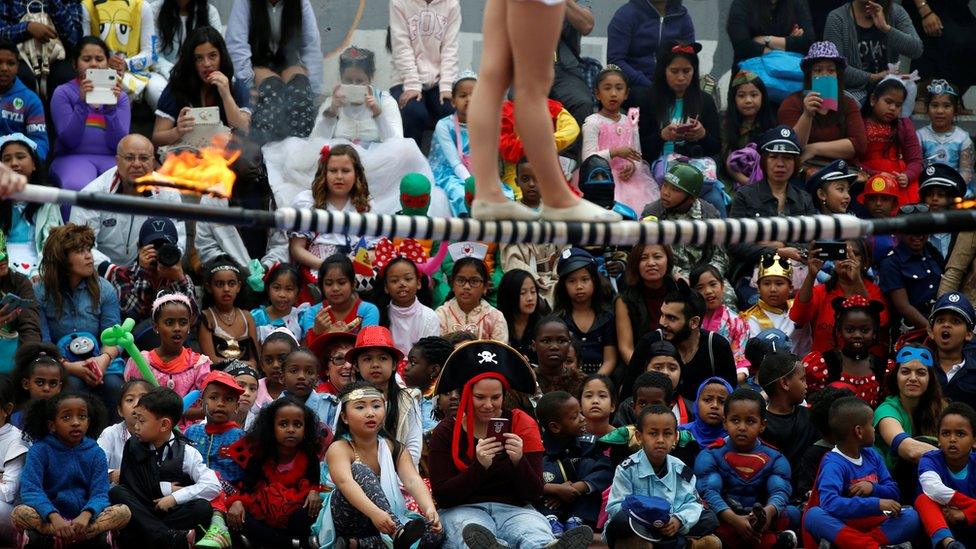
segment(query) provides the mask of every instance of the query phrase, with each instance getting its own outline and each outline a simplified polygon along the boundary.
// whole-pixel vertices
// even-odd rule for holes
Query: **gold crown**
[[[788,259],[782,257],[777,253],[771,255],[769,254],[763,255],[760,260],[757,281],[768,276],[780,276],[792,281],[793,269]]]

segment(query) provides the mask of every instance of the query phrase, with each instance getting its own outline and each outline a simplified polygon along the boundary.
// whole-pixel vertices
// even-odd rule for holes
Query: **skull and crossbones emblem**
[[[486,350],[478,353],[479,359],[479,364],[483,364],[487,362],[490,362],[494,364],[498,364],[496,358],[496,354]]]

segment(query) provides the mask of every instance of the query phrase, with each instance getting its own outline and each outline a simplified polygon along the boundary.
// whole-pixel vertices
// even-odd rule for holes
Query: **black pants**
[[[574,118],[582,129],[586,117],[594,113],[595,104],[593,99],[592,92],[583,77],[575,72],[561,69],[556,66],[553,84],[550,90],[550,98],[560,102],[563,106]],[[582,138],[580,137],[571,145],[562,151],[560,155],[569,157],[581,163],[586,159],[581,158]]]
[[[302,548],[310,548],[309,539],[311,532],[311,526],[314,520],[308,516],[308,509],[300,508],[289,516],[285,529],[274,528],[254,517],[246,511],[243,527],[243,533],[248,539],[252,547],[275,547],[290,546],[290,540],[298,540]]]
[[[436,123],[441,119],[454,113],[454,108],[449,101],[441,102],[439,87],[436,86],[421,92],[421,97],[419,101],[410,101],[401,111],[404,133],[404,137],[414,139],[420,148],[424,131],[433,130]],[[398,100],[404,91],[402,84],[391,88],[390,92],[394,99]]]
[[[165,512],[158,511],[144,498],[136,494],[126,486],[114,486],[109,492],[110,501],[114,504],[124,504],[129,507],[132,517],[127,526],[120,531],[121,546],[128,547],[144,546],[149,547],[167,547],[171,540],[171,530],[186,530],[208,526],[213,512],[211,505],[207,500],[195,499],[186,503],[177,505]]]

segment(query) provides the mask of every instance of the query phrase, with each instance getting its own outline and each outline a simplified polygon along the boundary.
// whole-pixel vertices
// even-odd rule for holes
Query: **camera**
[[[171,267],[179,263],[182,257],[182,252],[176,245],[169,242],[160,240],[154,243],[154,245],[156,252],[157,262],[161,265],[167,267]]]

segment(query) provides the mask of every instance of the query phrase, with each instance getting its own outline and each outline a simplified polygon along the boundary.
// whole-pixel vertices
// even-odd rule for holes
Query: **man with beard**
[[[678,391],[684,398],[695,399],[697,387],[708,377],[720,376],[734,386],[737,384],[735,362],[729,342],[721,335],[702,329],[701,324],[706,308],[702,297],[696,292],[690,289],[684,281],[679,281],[677,289],[665,297],[661,310],[660,329],[644,335],[637,346],[646,345],[663,339],[668,341],[678,349],[681,365],[681,379]]]

